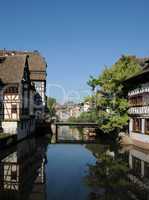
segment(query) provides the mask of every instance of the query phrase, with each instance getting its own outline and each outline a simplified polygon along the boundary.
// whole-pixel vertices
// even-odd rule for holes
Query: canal
[[[51,140],[47,137],[35,139],[35,138],[25,140],[19,143],[15,146],[0,153],[0,199],[35,200],[92,200],[103,199],[107,200],[132,199],[144,200],[149,199],[148,193],[149,189],[149,152],[130,146],[126,146],[120,147],[118,144],[105,142],[95,137],[95,130],[86,128],[61,127],[59,130],[59,143],[55,144],[51,144]]]

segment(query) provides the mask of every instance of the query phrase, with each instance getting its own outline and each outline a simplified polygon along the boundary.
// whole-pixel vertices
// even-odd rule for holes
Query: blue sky
[[[48,76],[47,83],[62,86],[65,90],[65,96],[74,96],[78,98],[86,95],[89,88],[86,83],[90,75],[98,75],[104,67],[104,65],[111,65],[123,54],[131,54],[139,56],[149,56],[149,0],[63,0],[17,0],[9,1],[1,0],[1,8],[0,17],[1,21],[0,36],[0,48],[24,50],[39,50],[47,60],[48,66]],[[49,94],[58,98],[59,100],[62,96],[62,91],[54,86],[51,90],[47,89]]]

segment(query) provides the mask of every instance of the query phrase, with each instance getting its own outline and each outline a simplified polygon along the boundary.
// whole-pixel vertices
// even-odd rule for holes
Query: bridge
[[[62,121],[58,122],[59,121],[55,122],[54,123],[56,127],[56,141],[58,141],[58,127],[61,126],[68,126],[81,127],[94,128],[98,128],[99,127],[97,123],[89,122],[64,122]]]
[[[98,124],[97,123],[87,122],[55,122],[54,124],[57,126],[77,126],[90,127],[96,127],[94,128],[98,127]]]

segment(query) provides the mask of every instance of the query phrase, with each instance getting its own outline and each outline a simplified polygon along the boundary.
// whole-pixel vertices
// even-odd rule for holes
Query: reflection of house
[[[29,141],[24,141],[18,144],[17,151],[14,152],[10,154],[1,160],[0,165],[0,200],[2,196],[3,197],[8,197],[9,194],[11,194],[11,199],[16,198],[24,200],[28,197],[32,197],[29,199],[38,199],[40,196],[40,199],[45,199],[45,171],[44,173],[45,167],[45,149],[37,146],[35,142],[35,140],[27,140]]]
[[[23,52],[16,52],[0,51],[0,121],[0,125],[4,133],[17,134],[18,139],[21,139],[34,132],[36,124],[36,118],[43,118],[45,109],[46,101],[45,91],[46,81],[46,65],[39,53],[35,52],[31,53]]]
[[[135,174],[142,177],[149,178],[149,152],[146,152],[140,151],[136,149],[130,149],[129,152],[129,166],[133,171]]]
[[[134,86],[134,89],[130,91],[129,91],[128,95],[129,103],[129,114],[130,118],[129,127],[129,132],[132,139],[137,142],[137,141],[145,143],[149,143],[149,69],[149,60],[146,60],[146,63],[143,69],[143,72],[135,76],[128,79],[127,78],[126,84],[128,84]]]

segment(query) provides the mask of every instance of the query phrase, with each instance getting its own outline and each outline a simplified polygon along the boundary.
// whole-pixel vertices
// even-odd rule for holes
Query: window
[[[15,87],[11,86],[13,87],[7,87],[4,92],[6,94],[18,94],[18,89],[19,88]]]
[[[142,95],[138,95],[136,96],[130,97],[129,100],[129,105],[132,106],[139,106],[143,105],[143,96]]]
[[[16,114],[17,112],[17,105],[15,104],[13,104],[11,108],[11,112],[12,114]]]
[[[141,132],[141,118],[134,118],[133,121],[133,131],[136,132]]]
[[[149,136],[149,119],[145,119],[145,134],[148,134]]]
[[[11,180],[17,180],[17,171],[12,171],[11,174]]]
[[[132,168],[135,175],[141,175],[141,160],[133,156],[132,157]]]

